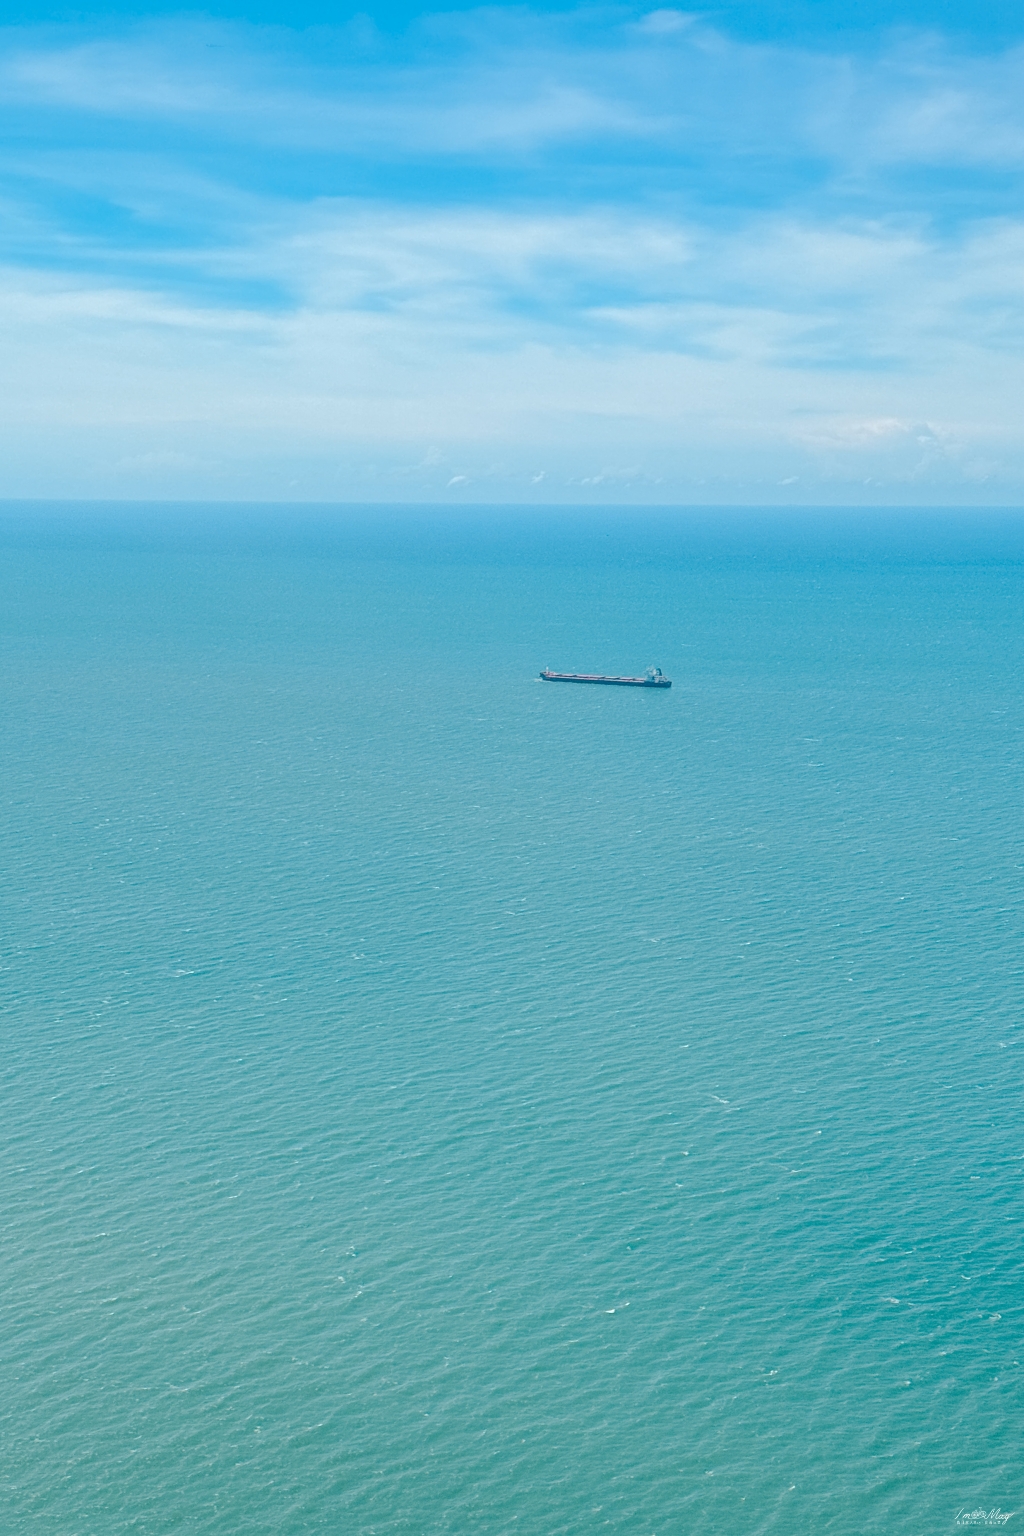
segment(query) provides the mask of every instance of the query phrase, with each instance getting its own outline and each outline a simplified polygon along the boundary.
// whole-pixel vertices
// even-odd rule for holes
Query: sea
[[[0,931],[0,1528],[5,1536],[768,1536],[921,1536],[1024,1525],[1022,1274],[1024,938],[1024,516],[1018,513],[9,505],[0,508],[2,927]],[[548,684],[541,668],[635,674],[654,663],[673,679],[670,691]]]

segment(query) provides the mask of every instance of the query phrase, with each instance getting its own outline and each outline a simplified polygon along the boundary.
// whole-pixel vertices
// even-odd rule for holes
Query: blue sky
[[[2,172],[0,496],[487,501],[997,504],[1024,500],[1024,207],[1024,24],[1002,3],[977,14],[953,4],[732,6],[701,12],[640,6],[340,9],[319,1],[223,3],[194,13],[112,3],[96,10],[15,2],[0,33]]]

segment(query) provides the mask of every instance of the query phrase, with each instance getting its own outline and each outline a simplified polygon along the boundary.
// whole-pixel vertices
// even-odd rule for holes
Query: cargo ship
[[[577,683],[660,688],[671,688],[672,682],[656,667],[649,667],[643,676],[639,677],[560,673],[545,668],[539,676],[546,681],[561,681]]]

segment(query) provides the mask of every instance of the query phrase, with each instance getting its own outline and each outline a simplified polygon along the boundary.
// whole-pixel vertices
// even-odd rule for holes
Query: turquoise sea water
[[[215,516],[23,509],[0,520],[3,859],[0,1275],[0,1527],[6,1536],[195,1533],[619,1533],[623,1536],[951,1533],[961,1509],[1024,1513],[1020,1222],[1024,1156],[1021,1080],[1024,532],[1017,522],[760,520],[472,517],[439,525],[394,514]],[[675,679],[667,693],[546,685],[539,668],[638,670],[652,662]]]

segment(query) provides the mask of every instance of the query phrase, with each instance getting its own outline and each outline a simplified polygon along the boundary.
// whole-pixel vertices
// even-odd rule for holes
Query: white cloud
[[[570,214],[496,211],[484,209],[414,208],[323,201],[300,213],[288,209],[265,227],[262,241],[213,258],[216,268],[227,273],[272,276],[303,302],[327,307],[406,308],[446,315],[453,323],[474,322],[481,310],[490,314],[497,300],[522,300],[534,305],[560,306],[566,320],[580,307],[573,297],[581,285],[626,284],[633,292],[678,287],[682,272],[693,253],[689,231],[667,220],[632,215],[611,209]]]
[[[159,293],[12,270],[0,274],[0,311],[8,340],[1,362],[9,467],[26,457],[7,494],[43,493],[66,444],[67,474],[82,463],[82,433],[89,432],[98,490],[151,489],[156,471],[193,494],[276,492],[265,465],[304,466],[303,494],[399,494],[392,466],[402,465],[400,494],[434,494],[483,480],[496,496],[543,484],[532,466],[548,461],[544,490],[667,499],[697,495],[699,481],[718,475],[726,494],[749,500],[763,483],[797,485],[810,496],[872,476],[897,489],[920,484],[956,497],[967,487],[1016,485],[1024,474],[1024,441],[1015,411],[1024,381],[1019,352],[986,341],[991,327],[975,317],[1022,304],[1019,262],[1024,228],[1000,223],[946,243],[888,229],[832,230],[760,221],[723,237],[635,217],[609,228],[607,214],[551,218],[339,205],[315,208],[288,231],[269,221],[233,253],[218,252],[212,262],[291,279],[293,303],[276,314],[181,301]],[[663,302],[592,308],[586,301],[593,285],[626,273],[637,289],[679,292]],[[556,312],[546,302],[553,264],[568,302]],[[864,356],[884,349],[903,366],[864,367]],[[735,300],[701,298],[703,289],[739,284]],[[822,307],[821,288],[837,307],[831,319]],[[45,459],[36,458],[42,430],[50,443]]]
[[[1024,49],[1014,48],[994,57],[958,57],[931,37],[900,42],[877,59],[872,66],[847,71],[843,90],[821,107],[812,122],[828,150],[842,159],[846,145],[853,145],[852,162],[859,165],[1018,166],[1024,162]]]
[[[378,37],[343,31],[314,58],[295,38],[200,22],[143,26],[66,46],[20,34],[0,66],[9,111],[66,125],[65,142],[33,145],[27,129],[6,156],[8,264],[0,271],[0,386],[4,393],[0,494],[149,493],[158,479],[170,494],[285,495],[297,477],[302,495],[529,494],[684,499],[841,495],[870,479],[900,494],[1015,496],[1024,492],[1024,434],[1015,407],[1024,385],[1024,220],[997,203],[968,198],[954,216],[940,196],[908,197],[914,166],[1013,167],[1024,155],[1023,54],[962,58],[933,40],[892,41],[854,57],[736,43],[689,12],[658,10],[639,20],[501,12],[434,20],[404,58]],[[90,224],[81,204],[105,210]]]
[[[814,445],[870,452],[881,442],[911,443],[922,446],[938,445],[941,435],[928,423],[913,424],[893,417],[869,419],[842,419],[818,423],[815,427],[802,431],[798,430],[795,435]]]
[[[565,66],[568,60],[521,46],[508,54],[466,59],[461,66],[445,58],[428,58],[414,71],[399,63],[374,66],[340,57],[331,65],[294,55],[294,43],[282,34],[282,53],[273,51],[274,36],[265,39],[262,51],[246,28],[195,22],[136,25],[131,35],[59,47],[15,47],[0,55],[0,88],[8,102],[130,120],[211,123],[226,139],[316,147],[340,153],[399,147],[417,153],[481,155],[506,146],[521,151],[548,141],[596,134],[648,134],[653,127],[642,101],[608,89],[606,80]]]
[[[305,48],[299,34],[194,20],[139,23],[115,34],[64,45],[19,31],[0,38],[0,87],[8,103],[132,120],[209,123],[227,140],[315,147],[342,155],[372,151],[478,157],[533,149],[560,141],[637,139],[687,153],[714,145],[754,159],[785,149],[828,158],[837,171],[862,173],[872,165],[1020,165],[1024,159],[1024,48],[981,57],[959,55],[933,35],[886,40],[859,55],[738,42],[696,15],[666,8],[635,22],[585,9],[545,18],[524,10],[435,17],[423,30],[415,61],[379,42],[374,48],[352,47],[353,31],[338,30],[332,47],[322,32]]]
[[[676,35],[689,29],[697,24],[698,16],[694,13],[689,13],[674,9],[665,8],[651,11],[637,23],[637,31],[643,34],[660,37]]]
[[[984,458],[1004,488],[1024,471],[1020,432],[1008,402],[1020,396],[1019,369],[987,371],[987,391],[969,389],[972,413],[965,416],[959,381],[948,376],[909,389],[891,379],[840,374],[824,391],[814,371],[624,349],[606,352],[520,343],[501,354],[409,326],[401,317],[358,318],[313,312],[281,320],[271,344],[243,357],[235,347],[195,346],[196,325],[174,333],[162,325],[141,345],[118,332],[80,336],[70,350],[63,327],[14,338],[4,362],[5,444],[8,495],[71,490],[91,464],[95,495],[124,490],[132,479],[148,493],[159,461],[167,482],[197,494],[281,495],[281,477],[302,465],[304,495],[365,495],[371,468],[377,496],[424,495],[484,478],[498,453],[507,466],[506,478],[490,475],[491,490],[500,495],[532,482],[537,494],[554,495],[570,484],[669,500],[694,498],[697,477],[724,476],[743,500],[760,481],[797,471],[811,499],[824,483],[879,475],[893,487],[929,475],[940,493],[958,498],[975,459]],[[923,409],[912,419],[897,415],[910,398]],[[542,455],[550,467],[543,482],[530,469]]]
[[[51,274],[8,268],[0,271],[0,316],[9,336],[14,330],[33,331],[70,328],[93,328],[97,333],[125,335],[129,330],[168,329],[174,331],[197,331],[225,335],[268,335],[268,322],[264,315],[223,308],[189,306],[161,295],[124,287],[101,286],[75,279],[61,279]]]
[[[93,42],[66,49],[16,51],[7,58],[0,74],[7,98],[30,104],[76,108],[106,115],[160,117],[224,112],[234,101],[234,92],[226,96],[222,73],[197,67],[192,63],[185,67],[177,47],[162,49],[140,43]]]

